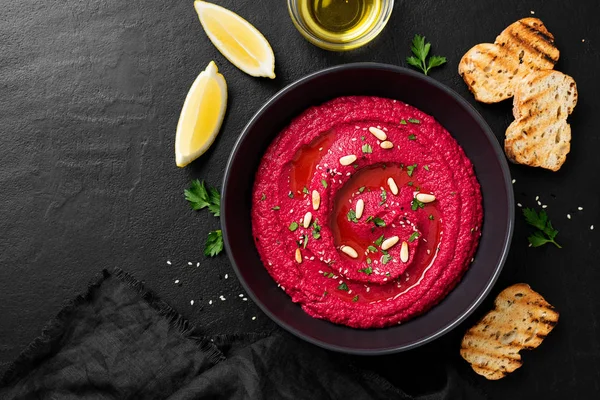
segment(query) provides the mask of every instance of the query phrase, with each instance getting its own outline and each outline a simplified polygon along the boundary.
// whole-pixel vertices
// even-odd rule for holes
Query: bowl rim
[[[221,224],[225,249],[229,260],[243,288],[264,313],[280,327],[301,339],[325,349],[353,355],[382,355],[393,354],[416,348],[439,338],[454,329],[470,316],[489,294],[503,269],[508,256],[513,235],[515,214],[514,194],[508,162],[494,133],[480,113],[465,99],[451,88],[430,77],[404,67],[389,64],[370,62],[357,62],[330,67],[313,72],[287,85],[270,98],[266,103],[259,108],[245,126],[234,145],[227,163],[222,183]],[[256,121],[276,102],[283,96],[297,87],[324,75],[347,69],[364,69],[385,70],[408,75],[426,82],[445,92],[462,106],[476,121],[483,129],[484,133],[492,144],[502,170],[504,179],[504,184],[508,197],[508,225],[499,262],[493,274],[474,302],[455,319],[442,328],[414,342],[405,345],[379,349],[357,349],[333,344],[316,339],[305,334],[276,317],[262,302],[258,300],[253,291],[244,280],[232,255],[227,230],[228,223],[225,207],[227,195],[227,183],[230,177],[232,163],[238,154],[241,144]]]

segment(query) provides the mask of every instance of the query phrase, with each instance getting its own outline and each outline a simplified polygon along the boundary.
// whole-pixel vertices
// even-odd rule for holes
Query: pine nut
[[[349,246],[344,246],[346,245],[342,246],[341,247],[341,251],[352,258],[354,258],[354,259],[358,257],[358,254],[355,249]]]
[[[384,240],[381,245],[381,249],[383,250],[387,250],[394,246],[394,245],[398,243],[399,239],[399,237],[398,236],[394,236]]]
[[[378,128],[374,127],[369,127],[369,132],[373,134],[376,138],[382,141],[385,141],[387,138],[387,136],[385,132]]]
[[[405,241],[403,241],[401,246],[400,257],[401,261],[404,263],[406,263],[407,262],[409,258],[409,254],[408,243]]]
[[[312,205],[314,210],[318,210],[320,205],[320,195],[318,191],[314,190],[312,192]]]
[[[312,218],[312,214],[311,212],[307,212],[304,217],[303,222],[303,226],[304,228],[308,228],[310,225]]]
[[[381,148],[386,149],[392,149],[393,147],[393,143],[389,141],[385,140],[387,141],[383,141],[380,145]]]
[[[392,194],[397,195],[399,191],[398,187],[395,181],[391,176],[389,179],[388,177],[387,183],[392,193]]]
[[[436,200],[436,198],[434,195],[422,193],[418,193],[416,196],[416,199],[421,202],[424,203],[430,203]]]
[[[354,155],[346,155],[348,156],[341,157],[339,160],[340,164],[344,166],[350,165],[350,164],[354,163],[357,159],[358,158]]]
[[[356,204],[356,212],[355,210],[356,218],[359,219],[360,219],[363,214],[364,210],[364,201],[361,199],[359,199]]]
[[[298,264],[302,263],[302,257],[300,248],[297,248],[295,252],[295,259]]]

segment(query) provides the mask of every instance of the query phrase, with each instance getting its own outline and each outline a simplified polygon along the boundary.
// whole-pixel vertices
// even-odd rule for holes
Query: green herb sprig
[[[559,232],[553,228],[552,224],[544,210],[541,210],[538,214],[533,208],[526,208],[522,210],[527,223],[537,229],[533,234],[527,238],[532,247],[539,247],[548,243],[552,243],[559,248],[563,248],[554,240]]]
[[[433,55],[426,61],[431,47],[431,43],[425,41],[425,37],[420,35],[416,34],[412,41],[411,50],[414,56],[407,57],[406,61],[410,65],[419,69],[427,76],[430,69],[436,67],[443,65],[447,61],[445,57]]]

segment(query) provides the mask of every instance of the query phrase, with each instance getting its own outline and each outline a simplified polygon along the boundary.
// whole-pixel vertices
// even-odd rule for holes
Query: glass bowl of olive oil
[[[394,0],[288,0],[288,9],[293,22],[300,33],[311,43],[326,50],[341,51],[351,50],[364,45],[372,40],[382,31],[389,19],[394,5]]]

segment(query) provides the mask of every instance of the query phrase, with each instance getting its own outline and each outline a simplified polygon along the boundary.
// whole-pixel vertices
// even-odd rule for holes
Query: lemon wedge
[[[205,70],[200,73],[192,85],[186,97],[180,116],[176,132],[175,147],[176,163],[178,167],[184,167],[207,151],[216,138],[222,123],[225,113],[227,101],[227,86],[224,77],[218,73],[218,68],[212,60]]]
[[[218,50],[231,62],[237,67],[251,76],[275,78],[274,67],[274,55],[271,47],[266,39],[254,26],[234,12],[217,5],[203,1],[197,0],[194,5],[202,25],[208,37]]]

